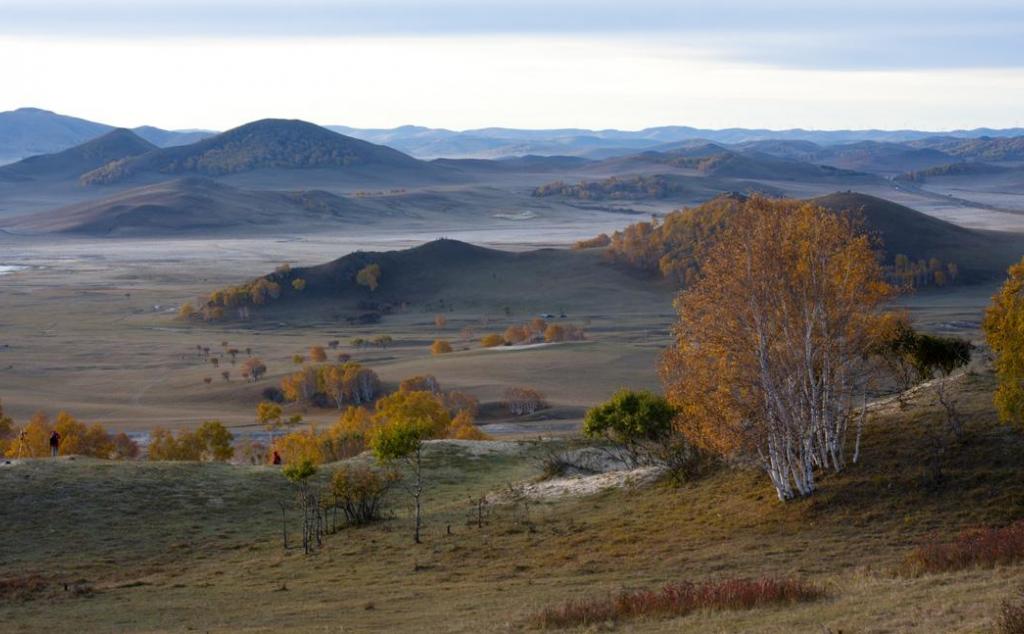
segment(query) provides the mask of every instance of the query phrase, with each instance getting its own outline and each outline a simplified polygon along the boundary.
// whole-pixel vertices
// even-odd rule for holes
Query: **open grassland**
[[[143,431],[158,425],[173,427],[197,426],[203,419],[220,419],[230,426],[250,425],[261,391],[296,369],[291,357],[334,339],[342,342],[337,350],[374,369],[390,387],[415,374],[434,373],[446,388],[470,391],[484,403],[497,403],[507,385],[524,384],[546,391],[554,407],[548,413],[557,428],[566,419],[578,421],[583,410],[619,387],[655,387],[655,358],[666,343],[672,318],[671,291],[619,273],[604,291],[594,285],[607,274],[590,254],[581,270],[597,269],[589,284],[575,289],[541,289],[528,303],[516,294],[482,305],[469,306],[468,299],[492,289],[461,288],[451,310],[417,303],[375,325],[353,326],[320,311],[295,311],[286,323],[274,319],[219,325],[181,323],[172,319],[177,306],[214,289],[265,273],[282,261],[317,263],[336,257],[360,243],[323,241],[204,244],[190,246],[174,243],[125,246],[113,242],[68,248],[67,260],[56,250],[30,250],[19,259],[35,268],[0,277],[0,382],[5,409],[21,421],[41,408],[52,414],[63,408],[86,420],[102,422],[114,430]],[[560,313],[566,311],[566,321],[585,327],[590,336],[587,342],[512,351],[480,350],[479,337],[528,320],[540,312]],[[235,349],[250,349],[268,365],[268,376],[257,384],[243,382],[240,369],[244,354],[232,365],[221,342]],[[371,339],[378,335],[390,335],[394,342],[386,349],[351,346],[352,338]],[[431,341],[439,338],[449,340],[456,352],[442,357],[430,356]],[[331,409],[313,409],[305,413],[308,421],[328,422],[338,415]],[[221,364],[216,368],[197,353],[196,346],[208,347]],[[603,292],[619,296],[611,307],[603,306]],[[442,330],[433,323],[438,311],[449,321]],[[482,423],[507,424],[499,414]],[[542,281],[543,270],[522,273]],[[542,426],[522,429],[526,434],[545,430]],[[231,372],[230,382],[220,377],[223,370]]]
[[[0,575],[23,583],[20,591],[6,589],[0,608],[3,631],[38,631],[75,623],[78,630],[208,631],[516,631],[529,628],[537,610],[571,599],[595,599],[624,588],[657,589],[666,583],[772,576],[796,578],[825,587],[828,596],[809,602],[739,611],[699,611],[679,618],[627,620],[614,625],[620,631],[691,632],[969,632],[990,631],[1002,601],[1024,582],[1024,567],[1006,566],[914,575],[906,566],[909,554],[936,534],[951,540],[964,527],[1008,524],[1024,516],[1024,439],[1019,431],[997,424],[991,406],[992,377],[985,372],[961,377],[956,388],[967,425],[965,441],[934,455],[932,439],[943,420],[923,390],[902,409],[895,403],[875,409],[866,428],[861,463],[823,479],[820,492],[806,501],[777,503],[765,477],[754,469],[730,468],[678,488],[665,484],[524,504],[491,504],[478,528],[474,498],[538,476],[545,446],[534,442],[469,445],[436,443],[428,451],[429,477],[424,545],[413,546],[408,501],[397,491],[392,499],[393,520],[328,536],[325,549],[313,558],[281,549],[279,501],[290,495],[284,479],[271,468],[189,464],[106,463],[84,459],[31,462],[0,468],[0,505],[4,510],[4,539],[0,544]]]

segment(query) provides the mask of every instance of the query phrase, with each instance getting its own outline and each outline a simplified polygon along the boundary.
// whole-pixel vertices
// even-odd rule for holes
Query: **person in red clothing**
[[[59,449],[61,438],[60,434],[55,430],[51,432],[49,439],[49,444],[51,452],[51,457],[56,457],[59,453]]]
[[[280,465],[282,464],[282,460],[280,455],[277,450],[273,451],[272,460],[272,464],[275,465]]]

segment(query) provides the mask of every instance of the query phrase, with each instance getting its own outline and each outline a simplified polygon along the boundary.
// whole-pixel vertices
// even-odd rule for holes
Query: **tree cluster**
[[[17,426],[11,418],[5,415],[0,403],[0,455],[10,458],[38,458],[50,455],[49,437],[55,430],[60,436],[59,455],[80,455],[104,459],[131,459],[138,456],[139,450],[137,443],[124,433],[109,434],[101,423],[87,425],[65,411],[60,411],[52,422],[43,412],[36,413],[24,426]]]
[[[627,177],[613,177],[596,181],[580,181],[575,184],[569,184],[562,181],[556,181],[542,185],[534,189],[532,193],[534,197],[558,196],[583,200],[631,200],[660,199],[687,192],[689,188],[686,181],[669,175],[658,174]]]
[[[290,401],[311,405],[321,405],[331,402],[338,410],[348,405],[357,405],[372,402],[381,391],[381,382],[374,371],[356,362],[349,361],[341,364],[308,365],[281,380],[280,388],[285,398]]]
[[[193,431],[183,430],[175,434],[161,427],[154,428],[150,434],[150,441],[147,451],[148,459],[152,461],[210,461],[224,462],[229,460],[234,456],[233,435],[221,422],[214,420],[202,422],[200,427]]]
[[[700,278],[676,298],[675,344],[664,355],[661,371],[669,399],[680,413],[677,419],[681,431],[697,446],[726,456],[741,454],[759,460],[781,500],[810,495],[816,488],[815,470],[841,471],[846,461],[847,431],[874,371],[869,354],[882,305],[894,292],[886,283],[871,241],[851,218],[811,204],[753,196],[737,208],[702,262]]]

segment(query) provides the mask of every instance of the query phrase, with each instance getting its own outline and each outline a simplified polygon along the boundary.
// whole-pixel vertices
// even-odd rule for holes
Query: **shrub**
[[[593,238],[579,240],[573,244],[573,250],[582,250],[596,248],[603,248],[609,246],[611,243],[611,239],[605,232]]]
[[[504,342],[511,344],[519,344],[528,342],[533,337],[529,326],[525,325],[514,325],[509,327],[505,330],[504,337]]]
[[[183,431],[176,436],[169,431],[159,427],[153,429],[150,435],[150,441],[147,451],[147,458],[152,461],[168,460],[183,461],[228,461],[234,456],[234,450],[232,445],[233,435],[218,421],[205,421],[195,432]]]
[[[113,446],[111,457],[115,459],[134,459],[138,457],[140,453],[139,445],[124,432],[120,432],[112,438]]]
[[[1022,589],[1019,594],[1017,601],[1006,600],[1002,603],[999,616],[997,618],[997,628],[996,630],[998,634],[1024,634],[1024,589]]]
[[[480,345],[485,348],[497,347],[505,344],[504,338],[500,334],[492,333],[493,334],[488,334],[481,338]]]
[[[548,406],[542,393],[534,389],[522,387],[510,387],[504,391],[504,398],[507,409],[513,415],[517,416],[531,414]]]
[[[272,451],[277,451],[286,465],[290,465],[308,462],[314,465],[323,464],[326,460],[320,436],[312,426],[306,430],[298,430],[275,438],[271,446]]]
[[[471,417],[475,418],[479,412],[479,401],[476,397],[464,392],[451,390],[440,395],[451,416],[456,416],[461,412],[468,412]]]
[[[550,324],[544,331],[544,338],[545,342],[552,343],[568,341],[580,341],[585,339],[585,333],[583,329],[572,324]]]
[[[1001,528],[980,527],[962,530],[953,542],[944,542],[934,539],[928,543],[917,548],[908,555],[905,562],[906,572],[912,575],[952,571],[975,567],[993,567],[997,565],[1009,565],[1024,561],[1024,520],[1020,520]]]
[[[432,375],[419,375],[404,379],[399,383],[399,392],[425,391],[437,394],[441,392],[440,386],[436,378]]]
[[[341,509],[349,525],[364,525],[382,518],[382,503],[388,492],[399,478],[394,471],[385,471],[358,466],[343,465],[334,473],[331,483],[331,492],[335,497],[335,505]]]
[[[677,413],[675,408],[663,397],[646,390],[636,391],[622,389],[615,393],[608,402],[590,409],[586,414],[583,427],[584,435],[593,438],[600,438],[621,446],[639,463],[651,452],[648,446],[662,444],[673,432],[673,421]]]
[[[488,440],[492,438],[481,430],[474,424],[473,416],[468,411],[462,410],[452,420],[450,424],[446,435],[449,438],[461,440]]]
[[[431,346],[431,354],[436,355],[451,353],[453,349],[450,343],[444,340],[435,340]]]
[[[578,627],[643,617],[678,617],[700,610],[731,610],[750,609],[770,605],[791,604],[819,599],[827,594],[821,587],[792,579],[763,578],[758,580],[734,579],[698,584],[687,582],[666,585],[660,590],[624,591],[598,599],[568,601],[558,606],[544,608],[532,617],[532,625],[543,628],[559,628]]]

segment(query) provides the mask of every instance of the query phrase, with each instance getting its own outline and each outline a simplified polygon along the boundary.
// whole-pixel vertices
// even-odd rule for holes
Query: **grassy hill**
[[[1024,136],[1002,137],[986,137],[976,138],[935,137],[912,142],[910,145],[935,149],[964,160],[999,161],[1024,161]]]
[[[734,151],[716,144],[702,143],[662,152],[650,151],[630,156],[611,159],[594,164],[591,169],[613,170],[625,173],[641,169],[645,166],[667,166],[687,170],[694,170],[701,175],[711,177],[774,181],[797,181],[811,183],[873,184],[879,181],[878,177],[864,173],[777,156],[757,151]]]
[[[1011,170],[1000,165],[981,162],[965,162],[951,163],[917,171],[910,171],[895,177],[896,180],[919,183],[924,183],[930,180],[951,177],[989,176],[1003,174]]]
[[[723,193],[738,191],[744,193],[759,193],[776,196],[781,195],[781,191],[769,185],[743,180],[697,177],[678,174],[655,174],[646,176],[614,177],[598,180],[585,180],[572,184],[557,180],[534,189],[533,196],[540,198],[552,196],[594,201],[607,200],[653,200],[678,198],[691,199],[699,197],[711,197]]]
[[[719,632],[990,632],[1000,605],[1024,580],[1020,564],[907,577],[904,564],[912,549],[933,539],[949,540],[965,527],[1005,525],[1024,516],[1024,439],[1019,430],[997,424],[991,405],[992,376],[981,372],[962,376],[954,388],[967,424],[965,441],[936,456],[931,439],[943,416],[925,397],[911,398],[907,407],[875,407],[866,424],[860,462],[821,480],[821,491],[811,499],[785,504],[776,501],[762,472],[742,466],[725,468],[678,488],[665,484],[516,503],[496,499],[486,505],[478,527],[476,499],[541,477],[541,458],[558,443],[431,444],[426,451],[427,480],[424,544],[412,544],[410,502],[400,489],[389,497],[390,521],[327,536],[324,550],[311,558],[281,547],[281,514],[277,504],[295,495],[274,468],[190,463],[105,462],[87,459],[40,460],[0,467],[0,504],[7,512],[5,538],[0,544],[0,620],[15,631],[51,630],[73,623],[82,631],[141,630],[264,631],[338,629],[355,632],[444,630],[454,632],[529,631],[530,616],[542,607],[573,599],[595,599],[622,588],[658,588],[670,582],[791,575],[824,586],[828,597],[809,603],[651,619],[570,631]],[[294,545],[299,527],[295,511],[287,517]],[[323,484],[338,465],[327,465],[315,480]]]
[[[629,272],[607,264],[599,253],[552,249],[512,252],[486,248],[455,240],[440,239],[405,250],[377,252],[356,252],[318,266],[292,268],[288,273],[274,272],[262,278],[280,285],[282,296],[259,310],[268,319],[282,319],[302,315],[349,316],[398,310],[405,304],[415,310],[477,310],[498,315],[507,305],[528,313],[577,314],[583,310],[616,310],[658,305],[668,307],[672,288],[658,280],[638,279]],[[358,271],[371,264],[379,265],[381,271],[380,286],[373,292],[356,282]],[[291,288],[293,279],[304,279],[305,287],[301,292]]]
[[[942,264],[955,263],[959,270],[958,280],[962,282],[982,282],[1001,278],[1009,265],[1019,259],[1024,248],[1024,239],[1020,234],[978,231],[964,228],[881,198],[847,191],[810,199],[813,203],[838,212],[853,212],[863,217],[865,230],[878,238],[887,264],[892,264],[896,255],[908,256],[911,263],[937,258]],[[645,228],[641,222],[614,234],[607,253],[615,260],[653,274],[672,275],[682,280],[698,270],[701,251],[714,241],[714,237],[745,199],[741,194],[730,194],[713,199],[701,205],[669,213],[658,226]]]
[[[342,135],[310,123],[294,120],[265,119],[250,123],[189,145],[154,150],[138,157],[113,162],[83,175],[82,184],[92,185],[116,183],[142,174],[192,174],[216,176],[267,168],[342,168],[369,164],[382,168],[414,168],[425,164],[395,150]]]
[[[204,234],[242,228],[259,228],[290,227],[297,223],[312,225],[319,223],[364,222],[373,217],[374,213],[355,201],[322,191],[274,192],[244,190],[200,177],[188,177],[131,189],[99,199],[71,205],[51,211],[13,218],[2,225],[13,231],[64,233],[108,237],[185,235],[197,232]]]
[[[826,147],[813,154],[810,159],[816,162],[840,168],[880,174],[899,173],[924,169],[950,163],[952,159],[950,155],[933,148],[913,148],[903,144],[872,141],[863,141],[857,143],[845,144]]]
[[[852,192],[837,192],[811,201],[833,210],[860,212],[863,216],[868,230],[877,234],[882,241],[884,251],[890,256],[903,253],[913,259],[928,259],[933,257],[958,264],[965,281],[980,281],[1002,278],[1008,266],[1019,259],[1024,252],[1024,238],[1018,234],[972,230],[964,228],[881,198]]]
[[[87,142],[56,153],[33,156],[9,165],[0,166],[0,179],[23,181],[29,181],[59,178],[76,178],[82,174],[113,161],[129,158],[157,149],[157,146],[149,142],[128,129],[115,129]]]

